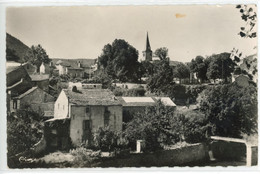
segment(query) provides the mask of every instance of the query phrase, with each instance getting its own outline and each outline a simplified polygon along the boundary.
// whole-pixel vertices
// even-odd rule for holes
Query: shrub
[[[109,127],[105,127],[105,128],[100,127],[94,134],[94,146],[102,151],[106,151],[110,152],[114,150],[117,146],[117,140],[119,137],[118,133],[115,132],[110,130]]]
[[[78,148],[70,150],[70,154],[74,156],[75,157],[73,161],[73,167],[90,167],[93,162],[94,161],[98,159],[99,159],[99,158],[101,154],[101,152],[99,151],[94,151],[87,149],[83,147],[78,147]]]
[[[11,160],[12,156],[13,156],[19,153],[24,152],[28,150],[35,144],[40,140],[43,134],[43,117],[37,113],[29,110],[18,110],[17,113],[8,115],[7,118],[7,137],[8,163],[9,167],[16,167],[15,165],[19,165],[14,163],[14,166],[10,166],[9,159]]]

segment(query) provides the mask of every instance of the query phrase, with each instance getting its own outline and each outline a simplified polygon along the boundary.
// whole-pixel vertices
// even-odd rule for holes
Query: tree
[[[111,44],[109,44],[105,45],[102,51],[102,53],[98,58],[99,65],[99,69],[104,69],[104,72],[108,74],[111,78],[115,80],[117,79],[122,82],[131,81],[138,81],[138,74],[137,76],[139,63],[138,60],[138,51],[132,46],[124,40],[120,39],[115,39],[111,46]]]
[[[248,38],[253,38],[257,37],[257,14],[255,8],[257,6],[253,5],[237,5],[236,8],[238,8],[241,14],[241,18],[246,22],[245,26],[240,28],[241,32],[240,30],[239,34],[242,37]]]
[[[17,113],[8,115],[7,118],[7,135],[8,153],[8,157],[10,157],[27,150],[30,148],[40,140],[43,134],[43,117],[37,113],[34,112],[29,110],[18,110]]]
[[[127,124],[124,133],[129,141],[131,144],[131,142],[135,142],[136,140],[141,139],[145,140],[146,144],[146,150],[149,151],[155,151],[161,148],[161,144],[160,143],[164,141],[171,141],[171,139],[165,138],[163,138],[165,136],[170,135],[167,133],[170,128],[170,120],[172,116],[173,118],[173,110],[168,108],[165,106],[159,101],[158,101],[155,107],[148,107],[145,112],[146,113],[141,114],[139,113],[133,116],[133,119],[128,123]]]
[[[28,50],[24,58],[24,60],[27,62],[28,61],[32,63],[34,66],[35,64],[37,68],[37,72],[39,72],[41,64],[44,63],[49,63],[50,61],[50,60],[45,50],[45,48],[44,50],[40,44],[36,46],[32,45],[31,49]]]
[[[222,54],[213,55],[208,59],[212,59],[211,60],[208,67],[207,71],[207,75],[208,79],[213,79],[214,81],[217,79],[222,79],[226,81],[227,81],[227,78],[231,76],[231,74],[234,70],[235,63],[234,63],[230,57],[230,53],[220,53]]]
[[[175,76],[179,78],[180,79],[189,78],[190,76],[190,71],[189,67],[185,64],[183,63],[179,63],[176,68]]]
[[[126,128],[124,133],[130,144],[133,142],[135,143],[136,140],[145,140],[146,148],[147,151],[155,151],[161,148],[165,145],[172,145],[178,142],[182,141],[186,141],[190,143],[195,143],[204,141],[206,137],[207,124],[207,120],[204,115],[198,112],[194,112],[184,113],[187,115],[177,113],[174,109],[166,106],[160,101],[158,101],[155,106],[147,107],[144,113],[140,113],[134,114],[131,121],[126,124]],[[132,116],[130,114],[128,118]]]
[[[167,87],[173,83],[173,73],[172,69],[169,64],[169,61],[164,59],[163,60],[155,62],[154,65],[154,74],[149,77],[147,85],[148,89],[152,92],[158,93],[158,94],[167,92]]]
[[[154,54],[158,57],[161,59],[159,60],[169,60],[168,53],[168,49],[165,47],[160,48],[156,49]]]
[[[190,71],[194,73],[196,73],[197,77],[201,80],[202,83],[205,80],[207,80],[207,75],[206,77],[207,70],[208,66],[207,68],[207,62],[206,64],[205,60],[202,56],[198,56],[194,59],[192,59],[192,60],[189,65],[190,65]]]
[[[201,111],[205,114],[209,121],[211,125],[211,135],[214,135],[230,137],[241,138],[241,134],[247,134],[249,135],[257,132],[257,117],[258,119],[257,110],[257,88],[253,85],[246,87],[240,87],[235,83],[230,84],[212,87],[205,90],[201,93],[197,100]]]

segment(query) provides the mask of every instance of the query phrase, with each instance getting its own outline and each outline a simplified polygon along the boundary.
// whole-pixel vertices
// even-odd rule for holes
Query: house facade
[[[10,110],[11,112],[15,112],[19,109],[24,109],[29,108],[34,111],[40,114],[44,114],[44,112],[49,111],[53,111],[53,107],[55,99],[54,98],[54,97],[49,94],[41,89],[37,87],[32,87],[32,88],[23,93],[18,96],[11,98],[10,103]]]
[[[66,74],[71,76],[72,77],[91,78],[96,70],[97,70],[96,60],[94,59],[53,59],[52,61],[55,65],[60,75]]]
[[[54,110],[54,119],[48,121],[48,122],[57,120],[61,120],[66,119],[71,121],[68,128],[69,135],[73,145],[76,146],[80,145],[81,143],[85,143],[91,141],[92,134],[94,133],[101,127],[109,126],[111,130],[116,131],[122,131],[122,107],[121,103],[117,100],[111,91],[102,89],[85,89],[75,90],[76,88],[70,89],[63,89],[60,94],[55,103]]]

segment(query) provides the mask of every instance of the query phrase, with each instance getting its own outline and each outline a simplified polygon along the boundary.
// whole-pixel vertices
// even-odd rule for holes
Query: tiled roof
[[[52,61],[54,64],[60,64],[67,67],[75,68],[79,68],[78,66],[78,62],[80,62],[82,68],[91,67],[91,65],[94,65],[96,60],[94,59],[63,59],[53,58]]]
[[[28,90],[22,94],[15,98],[20,99],[34,91],[39,87],[32,87],[32,88]]]
[[[47,74],[32,74],[34,75],[30,75],[30,77],[32,80],[33,81],[40,81],[49,79],[49,75]]]
[[[79,92],[74,92],[70,89],[63,89],[63,90],[69,99],[69,102],[78,105],[121,105],[121,104],[115,97],[111,91],[107,89],[81,89],[77,91]]]
[[[7,86],[7,89],[11,89],[23,83],[23,77],[21,80],[14,84],[10,86]]]
[[[169,97],[118,97],[119,101],[121,102],[123,106],[144,106],[142,107],[149,106],[154,106],[158,100],[161,100],[164,105],[167,106],[176,106]]]

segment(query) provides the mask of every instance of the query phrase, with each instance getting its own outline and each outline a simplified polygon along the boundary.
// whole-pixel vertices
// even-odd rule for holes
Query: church
[[[155,55],[153,55],[153,51],[151,49],[149,38],[148,33],[147,31],[146,45],[145,50],[143,52],[143,60],[146,61],[151,61],[149,62],[160,60],[160,58]]]

